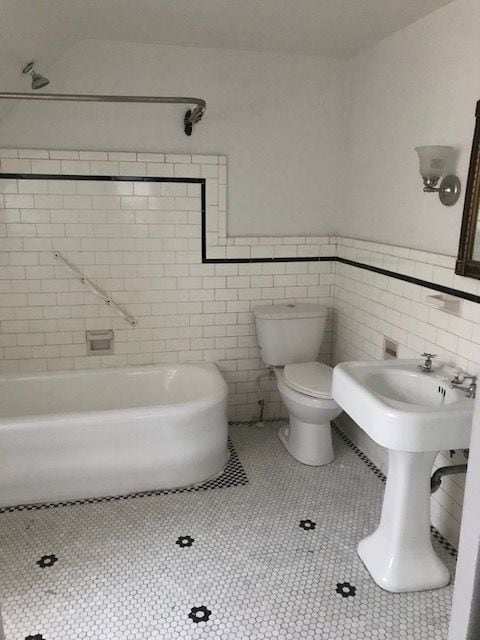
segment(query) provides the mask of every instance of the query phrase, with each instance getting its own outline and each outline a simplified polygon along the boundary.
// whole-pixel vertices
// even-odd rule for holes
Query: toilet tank
[[[258,341],[263,362],[270,366],[282,366],[288,364],[313,361],[317,359],[325,328],[328,311],[327,307],[310,303],[300,303],[298,304],[289,304],[267,305],[256,307],[253,311],[255,317]]]

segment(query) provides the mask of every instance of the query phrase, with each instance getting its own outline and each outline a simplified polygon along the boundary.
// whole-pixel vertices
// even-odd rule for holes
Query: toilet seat
[[[289,364],[284,367],[284,380],[287,386],[305,395],[320,399],[332,399],[331,391],[333,371],[332,367],[318,362],[309,362],[305,363]]]

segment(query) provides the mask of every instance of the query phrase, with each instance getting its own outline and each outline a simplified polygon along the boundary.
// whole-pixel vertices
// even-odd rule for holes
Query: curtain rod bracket
[[[185,113],[184,120],[184,131],[187,136],[191,136],[193,129],[194,124],[197,124],[202,118],[205,111],[205,106],[198,105],[193,111],[190,109]]]

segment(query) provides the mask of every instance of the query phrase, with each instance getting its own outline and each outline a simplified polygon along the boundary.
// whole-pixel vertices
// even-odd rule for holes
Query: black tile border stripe
[[[162,182],[196,184],[201,184],[201,258],[203,264],[231,264],[305,262],[336,262],[372,272],[453,296],[475,303],[480,303],[480,296],[472,293],[438,284],[411,276],[342,257],[332,256],[253,258],[221,258],[215,259],[206,257],[208,250],[206,228],[207,209],[206,200],[206,178],[200,178],[129,176],[71,174],[15,173],[0,173],[0,179],[21,180],[69,180],[110,182],[115,181],[130,182]]]
[[[471,294],[471,293],[449,287],[420,279],[404,274],[388,270],[382,268],[348,259],[340,257],[335,257],[334,261],[341,263],[389,277],[393,278],[416,285],[431,289],[436,291],[461,298],[476,303],[480,303],[480,295]]]
[[[132,181],[139,182],[156,182],[189,183],[205,183],[206,179],[202,178],[172,177],[140,176],[107,175],[89,174],[56,174],[34,173],[24,174],[26,173],[0,173],[0,179],[21,180],[68,180],[91,181],[112,182],[119,181],[128,182]]]
[[[337,259],[333,256],[325,256],[317,257],[313,256],[309,257],[302,256],[300,257],[283,257],[261,258],[220,258],[212,259],[208,258],[203,261],[204,263],[213,264],[227,264],[232,263],[236,264],[251,263],[267,263],[290,262],[333,262]]]

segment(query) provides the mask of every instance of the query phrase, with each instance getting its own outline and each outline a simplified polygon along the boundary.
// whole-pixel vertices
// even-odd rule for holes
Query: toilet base
[[[291,456],[303,464],[314,466],[320,466],[328,464],[334,460],[334,453],[333,448],[330,422],[322,424],[313,424],[301,421],[294,417],[290,416],[289,425],[280,428],[278,432],[279,438]]]

